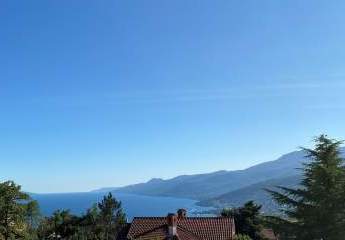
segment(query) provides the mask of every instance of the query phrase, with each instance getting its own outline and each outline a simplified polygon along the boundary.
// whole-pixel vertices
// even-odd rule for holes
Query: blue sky
[[[344,138],[345,103],[344,99],[345,79],[345,1],[292,0],[288,1],[266,0],[225,1],[185,0],[164,1],[160,0],[100,0],[40,0],[34,1],[2,0],[0,4],[0,163],[0,180],[12,179],[21,184],[25,190],[36,192],[58,192],[85,191],[101,187],[116,186],[145,181],[153,177],[169,178],[181,174],[203,173],[223,169],[241,169],[257,163],[274,159],[301,146],[310,146],[312,137],[324,132],[335,138]]]

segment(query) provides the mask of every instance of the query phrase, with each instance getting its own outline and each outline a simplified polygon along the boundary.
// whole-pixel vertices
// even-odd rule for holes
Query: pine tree
[[[310,160],[304,165],[303,172],[303,178],[300,188],[295,189],[280,187],[278,191],[267,190],[272,194],[273,198],[281,207],[281,209],[287,218],[274,218],[275,222],[279,222],[282,228],[283,235],[289,235],[298,240],[343,240],[345,235],[345,176],[344,159],[341,158],[340,151],[340,146],[343,142],[330,139],[325,135],[322,135],[316,139],[315,149],[303,149],[307,153],[306,157]]]
[[[259,240],[263,239],[261,235],[262,225],[260,214],[261,205],[256,205],[253,201],[249,201],[244,204],[244,206],[238,208],[228,209],[223,209],[222,213],[220,214],[224,217],[230,217],[234,218],[236,231],[239,234],[248,235],[251,239],[255,240]]]
[[[37,228],[40,222],[41,218],[41,214],[39,209],[39,205],[37,201],[29,201],[26,205],[24,209],[25,211],[25,217],[27,228],[27,234],[26,239],[28,240],[33,239],[37,239]]]
[[[119,230],[123,225],[126,221],[126,217],[122,209],[121,202],[116,200],[112,195],[110,192],[106,197],[105,195],[103,199],[99,204],[98,202],[99,214],[99,222],[102,227],[103,237],[106,240],[110,240],[115,239],[117,234]]]
[[[39,239],[72,239],[78,232],[79,221],[79,217],[71,214],[69,210],[57,210],[49,217],[47,217],[41,221],[41,223],[37,230],[37,232]]]
[[[31,199],[28,194],[22,192],[20,186],[11,181],[7,181],[0,184],[0,239],[6,240],[24,238],[26,233],[25,212],[25,208],[27,201]]]

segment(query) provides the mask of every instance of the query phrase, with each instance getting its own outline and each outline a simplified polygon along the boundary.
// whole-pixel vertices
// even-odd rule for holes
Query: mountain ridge
[[[228,171],[224,170],[208,173],[189,175],[182,175],[169,179],[154,178],[144,183],[140,183],[114,189],[114,192],[153,196],[162,196],[193,199],[198,201],[198,205],[203,206],[220,208],[227,207],[236,207],[241,205],[247,201],[252,200],[262,205],[265,212],[277,212],[278,206],[276,206],[269,195],[264,189],[272,189],[278,185],[288,187],[297,187],[302,176],[301,169],[304,163],[308,161],[305,150],[291,152],[283,155],[276,160],[265,162],[240,170]],[[345,148],[341,148],[342,156],[345,157]]]
[[[144,195],[159,196],[169,196],[174,197],[189,198],[197,200],[205,200],[210,198],[219,196],[227,192],[232,191],[263,181],[276,178],[292,176],[298,174],[297,168],[302,167],[303,156],[306,154],[302,151],[296,151],[283,155],[276,160],[262,163],[252,166],[242,170],[227,171],[223,170],[209,173],[190,175],[182,175],[166,180],[158,178],[154,178],[144,183],[140,183],[114,189],[115,192],[131,193]]]
[[[251,185],[243,188],[226,193],[214,198],[197,202],[197,206],[209,207],[211,206],[219,209],[237,207],[241,206],[248,201],[253,200],[258,204],[262,205],[262,211],[268,213],[275,213],[278,211],[279,207],[272,199],[270,195],[265,189],[278,190],[276,186],[282,186],[292,188],[298,187],[302,176],[300,175],[295,175],[293,176],[272,179],[257,183]]]

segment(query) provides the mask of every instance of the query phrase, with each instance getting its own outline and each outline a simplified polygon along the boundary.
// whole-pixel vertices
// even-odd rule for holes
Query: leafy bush
[[[234,240],[253,240],[247,235],[239,234],[235,236]]]

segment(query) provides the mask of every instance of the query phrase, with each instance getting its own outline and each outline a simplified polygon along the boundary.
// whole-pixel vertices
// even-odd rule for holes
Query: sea
[[[133,217],[158,216],[165,216],[169,213],[174,213],[177,209],[182,208],[187,210],[189,216],[203,216],[210,208],[197,206],[195,200],[177,198],[167,197],[163,197],[147,196],[123,193],[113,193],[114,197],[122,202],[122,206],[129,221],[133,219]],[[42,215],[47,216],[51,215],[55,211],[59,209],[67,209],[71,211],[72,214],[81,215],[94,204],[102,200],[103,196],[108,193],[100,192],[86,192],[84,193],[65,193],[43,194],[31,194],[31,198],[38,201]]]

